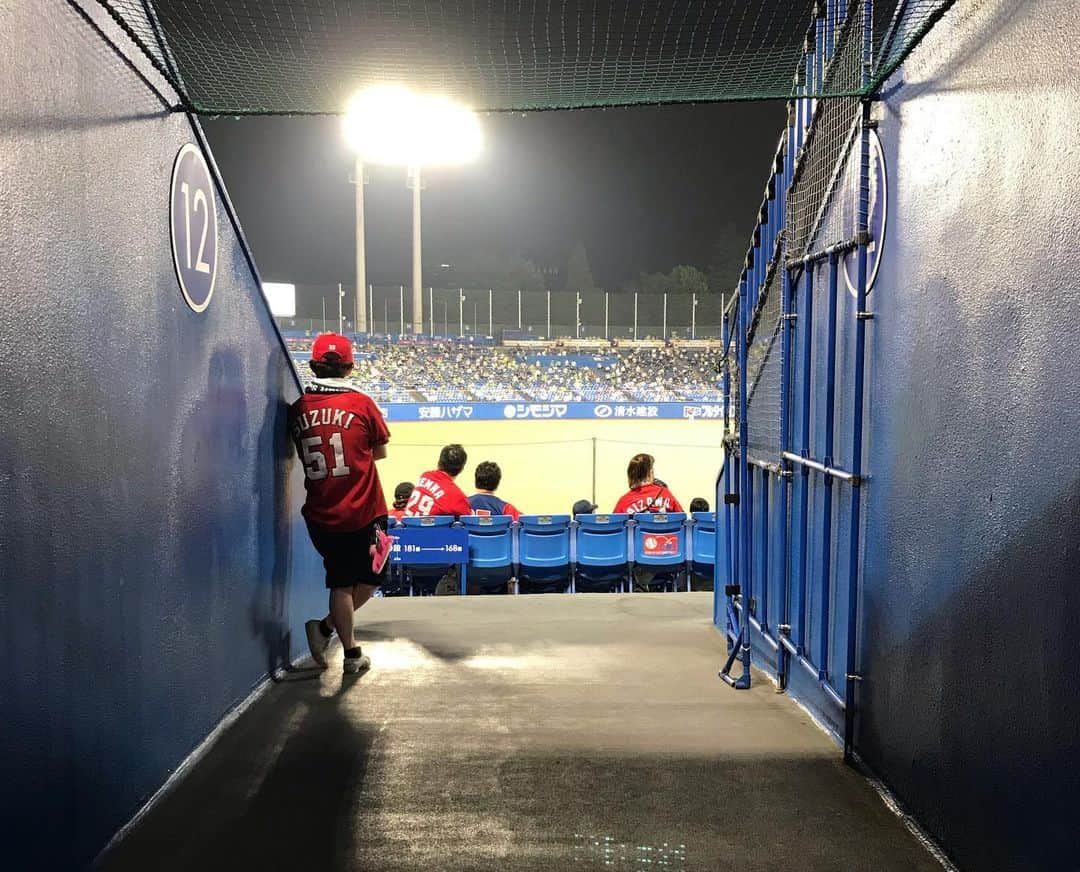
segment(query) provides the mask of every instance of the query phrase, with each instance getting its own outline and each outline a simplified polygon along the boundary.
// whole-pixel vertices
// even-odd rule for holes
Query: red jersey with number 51
[[[387,507],[373,457],[373,448],[388,443],[390,433],[378,408],[371,398],[338,379],[316,379],[288,411],[289,431],[305,470],[306,500],[301,513],[308,522],[336,531],[358,530],[387,513]]]

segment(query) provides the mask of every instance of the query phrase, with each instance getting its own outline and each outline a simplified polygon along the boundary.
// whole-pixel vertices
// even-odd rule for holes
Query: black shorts
[[[377,574],[372,571],[372,558],[368,548],[375,542],[375,527],[379,527],[385,532],[387,528],[387,516],[382,516],[363,528],[352,531],[335,531],[311,523],[307,525],[313,545],[322,557],[326,571],[326,585],[327,589],[349,587],[360,584],[378,587],[386,583],[389,561],[384,566],[382,572]]]

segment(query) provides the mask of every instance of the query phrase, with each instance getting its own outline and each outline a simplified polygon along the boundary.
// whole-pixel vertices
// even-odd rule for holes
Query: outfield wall
[[[170,250],[168,193],[173,162],[182,144],[199,141],[187,117],[166,112],[142,80],[67,2],[5,4],[0,35],[0,300],[0,599],[2,808],[5,868],[72,869],[86,865],[234,704],[245,698],[273,666],[297,655],[304,636],[299,622],[326,607],[319,566],[297,518],[303,476],[286,455],[284,405],[297,396],[297,384],[219,190],[217,230],[220,239],[215,292],[205,313],[192,312],[180,295]],[[96,4],[86,4],[100,28],[124,41]]]
[[[485,460],[497,461],[504,475],[499,494],[525,513],[566,513],[578,499],[593,499],[608,512],[628,487],[626,468],[631,457],[638,452],[652,453],[656,460],[655,474],[667,483],[685,509],[694,496],[705,497],[712,506],[716,475],[722,459],[723,420],[471,420],[390,422],[391,439],[386,460],[379,463],[379,473],[389,504],[397,481],[415,481],[421,472],[435,467],[440,447],[452,441],[465,445],[469,462],[457,481],[466,493],[473,493],[475,464]]]

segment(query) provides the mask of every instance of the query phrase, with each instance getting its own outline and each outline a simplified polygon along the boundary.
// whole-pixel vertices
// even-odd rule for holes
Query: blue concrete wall
[[[965,870],[1074,869],[1080,785],[1080,661],[1076,655],[1080,595],[1080,260],[1075,243],[1080,231],[1080,79],[1075,75],[1080,22],[1074,2],[994,2],[958,4],[886,87],[880,130],[890,170],[889,228],[880,276],[870,298],[869,475],[861,639],[863,681],[856,748]]]
[[[173,159],[183,143],[197,140],[186,117],[169,113],[67,2],[51,0],[43,4],[8,4],[0,32],[0,422],[0,745],[3,761],[0,791],[7,868],[74,868],[87,863],[232,707],[277,664],[297,655],[303,643],[299,623],[325,606],[320,572],[296,513],[303,480],[287,455],[283,412],[298,388],[227,212],[219,199],[220,261],[214,298],[205,314],[186,307],[173,274],[168,231],[168,192]]]

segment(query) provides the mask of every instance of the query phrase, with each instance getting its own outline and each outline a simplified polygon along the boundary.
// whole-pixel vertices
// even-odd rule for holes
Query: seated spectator
[[[410,495],[404,513],[405,517],[416,517],[450,515],[458,518],[462,515],[471,514],[472,510],[467,497],[454,481],[464,468],[467,461],[466,450],[459,444],[449,444],[441,450],[438,461],[438,468],[421,475]]]
[[[572,509],[572,517],[583,514],[591,514],[595,512],[597,505],[589,500],[584,499],[574,502]]]
[[[654,458],[648,454],[641,453],[634,456],[628,465],[627,474],[630,490],[617,501],[613,512],[620,513],[683,512],[682,507],[663,481],[656,479],[653,474]]]
[[[708,502],[705,498],[697,497],[691,500],[689,509],[690,513],[701,512],[706,512],[710,511]]]
[[[395,487],[393,504],[389,514],[399,522],[404,515],[406,506],[414,487],[413,483],[409,482],[401,482]]]
[[[496,496],[495,493],[501,481],[501,470],[497,463],[490,461],[484,461],[477,465],[474,476],[477,493],[469,497],[468,501],[472,509],[472,513],[479,516],[508,515],[516,521],[520,518],[521,512],[509,503]]]

